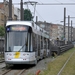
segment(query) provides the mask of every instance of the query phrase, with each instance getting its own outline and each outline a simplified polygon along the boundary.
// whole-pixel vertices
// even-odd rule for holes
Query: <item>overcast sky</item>
[[[38,20],[41,21],[46,21],[50,23],[53,23],[58,24],[56,23],[60,24],[64,24],[63,23],[59,22],[63,20],[64,16],[64,7],[66,7],[66,17],[69,15],[72,17],[75,17],[75,9],[75,5],[37,5],[36,8],[35,16],[38,16]],[[75,0],[29,0],[31,1],[35,1],[39,3],[75,3]],[[12,0],[14,4],[15,3],[20,3],[21,0]],[[29,6],[30,9],[33,10],[33,6]],[[16,5],[14,6],[19,8],[20,6],[21,5]],[[72,22],[75,23],[75,18],[73,20],[72,18],[70,19],[74,21]],[[23,0],[23,2],[30,1],[28,0]],[[28,5],[24,5],[24,10],[27,6]],[[4,1],[2,0],[0,0],[0,1]],[[72,25],[74,26],[74,24]],[[32,12],[33,12],[33,11],[32,10]],[[34,18],[34,20],[35,20],[35,19]],[[66,20],[67,20],[68,19],[66,19]]]

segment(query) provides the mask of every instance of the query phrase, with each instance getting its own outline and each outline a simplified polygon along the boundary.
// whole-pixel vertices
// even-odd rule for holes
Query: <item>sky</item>
[[[63,21],[64,17],[64,8],[66,8],[66,16],[67,18],[69,14],[70,16],[71,17],[75,17],[75,5],[36,5],[35,16],[34,15],[34,21],[37,19],[35,17],[38,16],[38,21],[45,21],[49,23],[62,24],[64,23],[60,21]],[[75,3],[75,0],[23,0],[23,2],[32,1],[34,1],[40,3]],[[12,1],[14,5],[16,7],[20,8],[20,5],[18,5],[14,4],[15,3],[19,3],[22,1],[20,0],[12,0]],[[32,5],[28,5],[30,10],[31,10],[32,13],[34,10],[33,11],[34,7]],[[71,18],[70,17],[70,22],[72,19],[73,23],[73,26],[75,26],[74,24],[75,22],[75,18]],[[27,7],[28,6],[24,4],[23,8],[26,9]],[[68,20],[66,17],[66,24]],[[4,1],[2,0],[0,0],[0,1]]]

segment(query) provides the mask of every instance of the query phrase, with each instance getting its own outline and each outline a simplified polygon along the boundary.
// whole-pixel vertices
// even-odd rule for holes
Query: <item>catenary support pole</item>
[[[65,42],[65,31],[66,19],[66,8],[64,8],[64,44]]]
[[[21,0],[21,4],[20,2],[21,6],[21,12],[20,16],[21,18],[21,22],[23,19],[23,15],[24,17],[23,13],[24,15],[23,4],[23,0]]]
[[[72,42],[72,19],[71,21],[71,44]]]
[[[12,20],[12,0],[9,0],[9,20]]]
[[[68,44],[70,40],[69,39],[69,32],[70,20],[70,16],[68,16]]]

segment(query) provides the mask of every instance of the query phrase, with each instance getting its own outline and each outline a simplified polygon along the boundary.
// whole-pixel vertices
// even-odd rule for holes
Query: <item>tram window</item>
[[[50,49],[50,41],[48,39],[48,49]]]
[[[46,47],[48,50],[48,38],[47,41],[47,47]]]
[[[31,47],[32,49],[31,44],[31,39],[32,41],[31,37],[31,33],[29,33],[29,51],[32,52],[32,50]]]
[[[38,54],[40,57],[40,36],[38,34]]]
[[[35,52],[37,49],[37,43],[38,37],[37,39],[37,34],[35,34]]]
[[[38,49],[40,49],[40,36],[38,34]]]
[[[47,48],[47,38],[45,39],[46,43],[46,50]]]
[[[29,47],[26,45],[26,42],[29,42],[27,40],[28,37],[27,36],[28,33],[27,32],[9,32],[7,33],[7,40],[9,41],[7,42],[7,51],[19,51],[20,50],[20,51],[28,51],[28,49],[25,50],[26,47]],[[24,37],[26,37],[24,38]],[[23,48],[22,48],[23,47]],[[22,48],[22,49],[21,48]],[[20,49],[21,49],[21,50]]]
[[[35,36],[33,33],[32,39],[33,41],[32,40],[33,46],[33,52],[35,48],[34,44],[35,46],[35,38],[34,40]]]
[[[44,47],[46,50],[46,38],[44,38]]]
[[[43,49],[43,37],[41,37],[41,49]]]
[[[33,41],[33,51],[36,51],[36,42],[37,44],[36,39],[36,34],[33,33],[32,41],[33,39],[32,43]]]
[[[40,37],[40,51],[41,49],[41,35]]]
[[[15,51],[13,52],[18,51],[20,51],[18,50],[25,52],[31,51],[32,50],[31,47],[31,38],[32,28],[27,26],[21,26],[23,25],[20,26],[16,25],[18,26],[12,25],[10,27],[9,25],[6,29],[7,33],[7,41],[6,39],[7,42],[6,47],[7,47],[6,51]],[[28,49],[28,47],[29,47],[29,48]]]

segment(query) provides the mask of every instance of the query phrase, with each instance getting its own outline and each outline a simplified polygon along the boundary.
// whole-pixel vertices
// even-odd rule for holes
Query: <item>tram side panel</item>
[[[49,39],[46,38],[40,35],[38,35],[34,33],[33,34],[32,40],[33,44],[33,49],[35,52],[36,61],[37,60],[42,59],[50,56],[51,51],[50,50],[50,46]]]
[[[41,48],[42,44],[42,41],[39,40],[41,40],[41,36],[34,33],[33,34],[32,40],[33,44],[33,49],[35,52],[36,61],[37,60],[44,58],[43,57],[43,50],[41,49],[42,47]]]
[[[37,37],[37,36],[34,32],[32,35],[32,42],[33,46],[32,44],[33,48],[33,51],[35,51],[35,57],[37,61],[38,59],[38,47],[37,40],[38,42]]]

